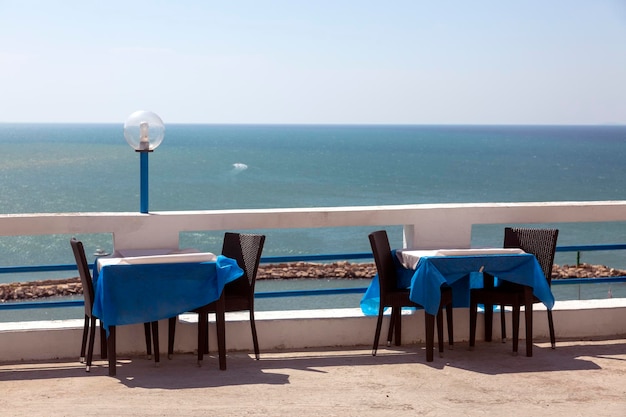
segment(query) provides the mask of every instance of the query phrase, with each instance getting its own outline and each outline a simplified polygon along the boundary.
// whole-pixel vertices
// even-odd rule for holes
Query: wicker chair
[[[83,290],[85,314],[80,356],[79,361],[85,363],[85,354],[87,350],[86,367],[86,372],[90,372],[90,368],[92,363],[97,317],[92,314],[94,298],[94,290],[92,277],[85,253],[83,243],[75,238],[71,238],[70,242],[77,266]],[[102,360],[107,358],[107,351],[106,336],[103,328],[100,326],[101,356]],[[150,323],[144,323],[147,351],[149,358],[152,354],[150,331]],[[155,331],[154,338],[155,359],[158,363],[158,332]],[[156,321],[152,328],[156,328]],[[89,340],[89,346],[86,345]]]
[[[380,293],[380,302],[377,323],[372,351],[373,357],[377,353],[384,311],[387,307],[391,307],[391,313],[387,341],[389,347],[395,332],[395,346],[401,346],[401,307],[415,307],[422,308],[422,306],[413,302],[409,298],[409,289],[397,289],[397,275],[387,234],[385,230],[379,230],[368,235],[378,273]],[[437,325],[439,352],[443,352],[443,322],[442,307],[445,306],[447,321],[449,346],[453,345],[452,289],[445,285],[441,290],[441,301],[436,319]],[[428,337],[429,333],[434,335],[434,329],[428,329],[433,323],[425,313],[425,322],[427,338],[427,360],[432,362],[432,355],[434,340]]]
[[[239,266],[244,272],[242,276],[226,285],[223,292],[226,312],[249,311],[250,324],[255,357],[258,361],[260,355],[254,313],[254,296],[256,277],[265,240],[265,235],[253,234],[244,234],[228,232],[224,235],[222,255],[236,260]],[[198,359],[202,360],[203,353],[208,353],[208,319],[208,313],[216,313],[216,302],[193,311],[200,315],[198,323],[204,323],[205,329],[198,329]],[[173,352],[176,318],[169,318],[168,353],[170,357]]]
[[[493,305],[499,305],[501,309],[501,322],[502,342],[506,341],[506,326],[504,310],[505,306],[510,306],[513,310],[513,352],[517,352],[519,336],[519,324],[520,308],[524,303],[524,286],[505,281],[501,281],[498,286],[493,287],[493,277],[485,273],[485,288],[474,289],[470,290],[470,347],[475,346],[475,339],[477,312],[478,304],[485,304],[485,341],[491,341],[491,332],[493,320]],[[504,248],[519,248],[535,256],[550,286],[558,234],[558,229],[542,229],[514,228],[506,227],[505,231]],[[547,310],[551,347],[555,349],[555,336],[552,311]],[[538,299],[534,296],[533,303],[540,303]],[[527,351],[529,348],[530,340],[527,340]]]

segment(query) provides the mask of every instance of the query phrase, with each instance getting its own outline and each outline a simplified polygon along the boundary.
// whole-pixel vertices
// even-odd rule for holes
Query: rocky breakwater
[[[617,269],[601,265],[595,265],[583,263],[578,265],[561,265],[563,266],[554,265],[552,273],[552,279],[584,278],[613,277],[622,276],[626,276],[626,270]]]
[[[343,262],[323,263],[312,263],[304,262],[261,265],[257,274],[257,279],[284,279],[305,278],[324,279],[328,278],[347,279],[372,278],[376,273],[376,266],[372,263],[353,263],[342,261]]]
[[[82,285],[79,278],[75,278],[52,280],[45,280],[25,282],[17,282],[0,284],[0,302],[12,300],[27,300],[36,299],[59,296],[82,295]]]
[[[374,263],[352,263],[343,261],[330,263],[315,263],[303,262],[260,265],[257,276],[258,280],[271,279],[370,279],[377,273]],[[82,287],[79,277],[65,279],[19,282],[0,284],[0,302],[23,300],[32,300],[52,297],[78,295],[82,294]],[[581,264],[576,266],[566,265],[554,265],[552,279],[583,278],[626,276],[626,271],[599,265]]]

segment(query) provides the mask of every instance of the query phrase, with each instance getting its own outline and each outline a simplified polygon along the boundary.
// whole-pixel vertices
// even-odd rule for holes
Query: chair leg
[[[205,354],[209,354],[209,322],[208,313],[206,313],[206,320],[204,326],[205,326],[205,330],[204,335],[205,333],[204,348],[204,352]]]
[[[85,362],[85,356],[88,336],[89,330],[89,317],[85,314],[84,320],[84,324],[82,336],[82,340],[80,353],[79,360],[80,364]]]
[[[226,360],[226,346],[225,323],[225,300],[224,293],[222,293],[222,296],[217,300],[216,305],[216,320],[217,340],[218,348],[219,366],[220,370],[226,370],[227,365]]]
[[[397,309],[394,307],[392,307],[390,316],[388,333],[387,338],[387,346],[391,346],[391,341],[392,343],[395,328],[396,318]]]
[[[448,335],[449,349],[452,349],[454,344],[453,327],[453,307],[451,303],[450,303],[445,306],[446,310],[446,314],[447,324]]]
[[[95,338],[96,322],[96,318],[92,316],[90,319],[90,324],[89,329],[90,327],[89,338],[89,344],[87,349],[86,372],[90,372],[90,368],[92,363],[93,355],[93,351]]]
[[[554,350],[556,346],[555,341],[555,333],[553,319],[552,311],[551,310],[547,310],[548,317],[549,331],[550,335],[551,347]]]
[[[384,309],[381,304],[379,311],[377,322],[372,350],[372,356],[376,356],[380,335],[382,324]]]
[[[396,317],[394,322],[395,326],[394,333],[395,331],[395,345],[400,347],[401,343],[401,338],[402,320],[401,307],[398,307],[394,310],[396,310]]]
[[[175,334],[176,327],[177,317],[172,317],[168,319],[168,359],[172,359],[173,355],[174,348]]]
[[[513,303],[512,308],[512,318],[513,348],[513,352],[515,356],[518,352],[519,334],[520,310],[520,303]]]
[[[524,294],[525,316],[526,338],[526,357],[532,357],[533,343],[533,314],[532,289],[529,287],[524,287]]]
[[[501,327],[501,333],[502,343],[506,343],[506,322],[505,311],[505,307],[504,305],[500,305],[500,309]]]
[[[152,347],[151,336],[150,323],[144,323],[144,330],[146,347],[148,359],[151,360],[152,358]]]
[[[254,310],[252,308],[250,311],[250,322],[252,335],[254,351],[255,353],[255,359],[258,360],[260,359],[259,345],[258,342],[256,327],[255,322]]]
[[[470,318],[470,334],[469,345],[471,350],[475,345],[476,333],[477,315],[478,305],[475,301],[471,300],[470,305],[470,312],[469,310]]]
[[[159,336],[158,327],[158,321],[152,321],[151,324],[152,332],[153,346],[155,362],[156,366],[159,366],[160,360]]]

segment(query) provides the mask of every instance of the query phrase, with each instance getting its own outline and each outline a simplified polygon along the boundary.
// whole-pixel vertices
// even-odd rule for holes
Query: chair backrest
[[[543,229],[521,228],[515,228],[505,227],[504,248],[519,248],[528,253],[534,254],[540,265],[549,284],[551,284],[551,278],[559,229]]]
[[[84,297],[85,314],[91,318],[94,296],[94,290],[93,283],[89,267],[85,253],[83,243],[75,238],[71,238],[70,242],[76,262],[77,267],[81,281]]]
[[[369,239],[375,262],[378,274],[381,300],[384,300],[386,294],[397,289],[397,276],[390,246],[387,234],[385,230],[379,230],[369,234]]]
[[[224,236],[222,251],[222,255],[236,260],[239,266],[244,272],[243,276],[225,286],[225,297],[236,295],[243,296],[253,294],[256,280],[256,277],[265,240],[265,235],[253,234],[243,234],[230,232],[226,232]]]

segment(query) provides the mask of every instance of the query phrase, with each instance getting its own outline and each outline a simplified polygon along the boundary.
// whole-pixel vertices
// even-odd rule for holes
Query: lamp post
[[[159,116],[152,112],[148,111],[136,111],[129,116],[124,125],[124,135],[127,142],[135,151],[140,153],[140,213],[148,213],[148,154],[158,147],[164,139],[165,126]]]

